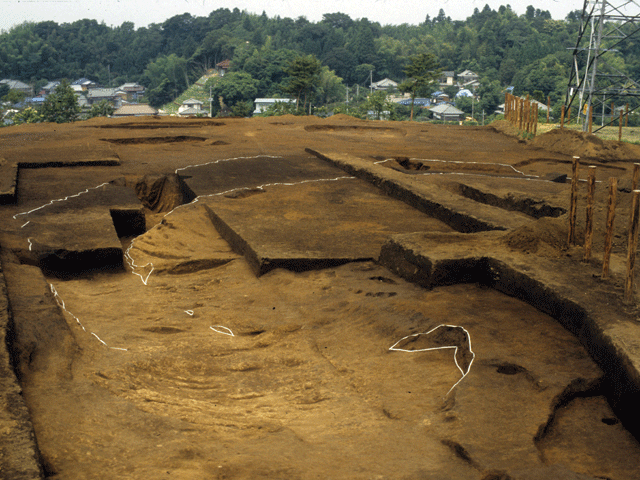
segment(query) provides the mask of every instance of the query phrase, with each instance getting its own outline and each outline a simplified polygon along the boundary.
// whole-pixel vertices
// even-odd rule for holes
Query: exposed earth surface
[[[633,164],[640,161],[640,147],[557,129],[525,143],[504,122],[482,127],[364,121],[338,115],[327,119],[288,116],[250,119],[194,119],[160,118],[98,119],[70,124],[23,125],[0,130],[0,336],[6,339],[0,363],[0,479],[452,479],[456,480],[639,479],[640,325],[637,299],[623,301]],[[611,273],[603,276],[603,246],[611,176],[618,179]],[[587,166],[596,166],[593,251],[585,262],[584,244]],[[574,155],[580,158],[576,245],[568,243],[570,183]]]

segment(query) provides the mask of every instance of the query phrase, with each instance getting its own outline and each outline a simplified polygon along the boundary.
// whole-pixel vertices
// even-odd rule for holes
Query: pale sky
[[[474,8],[482,9],[487,4],[496,11],[500,5],[509,4],[516,13],[523,14],[528,5],[550,12],[554,19],[564,19],[567,13],[574,10],[582,10],[583,0],[441,0],[437,1],[421,0],[273,0],[266,1],[249,0],[0,0],[0,30],[9,30],[12,26],[28,21],[36,22],[50,20],[61,24],[85,18],[93,19],[111,26],[118,26],[127,21],[133,22],[137,28],[154,23],[161,23],[172,16],[188,12],[195,16],[207,16],[210,12],[219,8],[236,8],[261,15],[263,9],[269,17],[277,16],[295,18],[302,16],[313,22],[321,21],[323,13],[345,12],[353,19],[365,18],[384,24],[419,24],[429,15],[434,18],[442,7],[448,16],[456,20],[463,20],[472,15]]]

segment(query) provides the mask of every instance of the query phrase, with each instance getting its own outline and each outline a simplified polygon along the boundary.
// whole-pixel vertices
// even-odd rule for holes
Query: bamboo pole
[[[537,103],[536,102],[534,109],[534,121],[533,134],[534,136],[537,134],[538,122],[538,110],[539,108]]]
[[[588,115],[589,115],[588,124],[588,133],[591,134],[592,134],[593,130],[593,108],[591,105],[588,110],[589,110]]]
[[[618,180],[612,176],[609,180],[609,199],[606,226],[606,230],[604,246],[603,263],[602,278],[605,279],[609,277],[610,265],[610,261],[613,239],[616,201],[617,193],[617,186]]]
[[[565,114],[565,105],[562,105],[561,112],[561,117],[560,128],[564,128]]]
[[[586,211],[586,225],[584,245],[584,255],[583,262],[589,262],[591,258],[593,239],[593,221],[594,199],[596,180],[596,166],[588,166],[587,206]]]
[[[628,244],[627,265],[627,271],[625,283],[624,299],[625,303],[632,303],[634,298],[634,289],[635,263],[638,239],[638,229],[640,213],[640,190],[633,190],[633,194],[631,216]]]
[[[579,161],[579,157],[573,157],[572,168],[572,176],[570,200],[569,228],[568,237],[568,246],[575,245],[575,231],[577,207],[577,191],[578,183]]]
[[[524,104],[524,130],[528,133],[530,133],[530,124],[531,110],[531,106],[529,100],[527,99]]]

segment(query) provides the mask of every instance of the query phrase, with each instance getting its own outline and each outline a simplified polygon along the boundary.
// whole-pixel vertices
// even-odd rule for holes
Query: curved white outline
[[[211,329],[217,333],[218,333],[234,337],[235,336],[231,330],[227,327],[220,325],[209,326],[210,330]],[[218,328],[226,330],[227,331],[223,331],[217,330]]]
[[[440,324],[427,332],[408,335],[402,338],[389,348],[390,351],[397,351],[411,353],[423,352],[427,351],[447,349],[454,349],[454,361],[462,376],[449,390],[446,394],[445,399],[449,394],[468,374],[475,357],[475,353],[472,351],[470,334],[464,327],[455,325]],[[395,348],[399,343],[408,338],[423,335],[427,335],[441,327],[461,328],[466,333],[469,344],[469,350],[473,356],[468,366],[466,372],[464,372],[458,363],[456,357],[458,349],[457,345],[434,347],[424,349],[410,350],[398,348]]]

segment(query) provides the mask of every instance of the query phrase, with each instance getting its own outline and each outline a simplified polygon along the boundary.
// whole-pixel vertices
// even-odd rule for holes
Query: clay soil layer
[[[598,180],[619,177],[618,208],[610,279],[600,278],[607,185],[598,185],[593,259],[582,263],[583,210],[578,219],[578,245],[567,245],[569,183],[564,182],[581,139],[559,131],[527,144],[507,134],[505,125],[470,128],[399,122],[369,122],[343,117],[285,117],[246,119],[98,119],[67,125],[25,125],[0,130],[0,173],[4,174],[0,215],[0,318],[8,347],[0,371],[5,391],[0,408],[0,478],[15,479],[478,479],[638,479],[640,445],[626,405],[640,353],[640,330],[636,305],[621,302],[632,167],[640,158],[640,148],[583,140],[581,163],[598,166]],[[587,296],[607,299],[595,312],[625,332],[625,371],[613,372],[594,353],[588,339],[564,328],[572,320],[491,288],[501,280],[484,271],[450,269],[452,262],[481,262],[483,258],[517,259],[519,271],[552,272],[540,281],[555,293],[569,277],[572,289],[586,293],[580,308],[591,309]],[[396,238],[424,238],[423,248],[454,274],[423,281],[420,260],[408,250],[380,262],[380,253]],[[585,187],[578,192],[584,210]]]

